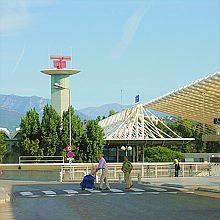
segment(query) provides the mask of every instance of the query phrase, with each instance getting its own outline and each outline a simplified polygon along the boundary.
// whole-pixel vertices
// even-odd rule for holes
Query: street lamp
[[[71,115],[70,106],[71,108],[70,99],[70,88],[67,88],[57,83],[54,83],[54,88],[59,89],[67,89],[69,92],[69,146],[71,146]]]
[[[126,157],[128,155],[128,151],[131,151],[132,149],[132,147],[130,146],[123,146],[122,145],[121,150],[125,151]]]

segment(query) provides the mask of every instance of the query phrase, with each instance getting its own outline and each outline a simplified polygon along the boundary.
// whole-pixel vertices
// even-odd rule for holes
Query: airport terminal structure
[[[144,104],[139,104],[116,114],[101,121],[100,124],[104,130],[107,143],[105,151],[109,161],[115,162],[121,161],[123,153],[120,146],[130,146],[130,153],[133,162],[144,161],[144,146],[151,146],[176,145],[195,140],[192,138],[183,138],[179,136],[174,132],[168,132],[173,135],[166,134],[161,128],[166,125],[158,118],[151,113],[150,109],[181,117],[187,119],[202,123],[203,140],[205,143],[211,141],[218,142],[220,147],[220,72],[216,72],[208,76],[158,98]]]

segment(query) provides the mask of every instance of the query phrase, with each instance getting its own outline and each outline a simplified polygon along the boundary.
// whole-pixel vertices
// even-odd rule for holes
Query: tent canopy
[[[171,92],[163,96],[150,101],[143,106],[146,108],[151,109],[170,114],[175,115],[210,125],[213,125],[214,118],[220,118],[220,72],[215,72],[215,73],[206,77],[196,81],[177,90]]]

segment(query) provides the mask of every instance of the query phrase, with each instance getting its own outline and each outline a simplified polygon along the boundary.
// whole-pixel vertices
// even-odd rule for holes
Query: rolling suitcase
[[[86,177],[85,175],[81,183],[80,184],[80,185],[83,191],[84,189],[85,191],[85,187],[86,188],[92,189],[94,187],[94,183],[96,178],[94,176],[90,175],[86,175]]]

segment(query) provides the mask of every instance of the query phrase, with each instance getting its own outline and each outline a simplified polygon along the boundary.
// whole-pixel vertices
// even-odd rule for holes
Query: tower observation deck
[[[71,56],[50,56],[50,59],[53,60],[53,68],[45,69],[41,71],[43,73],[51,76],[51,102],[53,107],[61,117],[63,113],[63,111],[67,111],[70,105],[71,105],[70,100],[70,96],[71,92],[70,87],[70,76],[78,73],[81,71],[72,68],[68,68],[67,65],[67,61],[69,61],[72,59]]]

